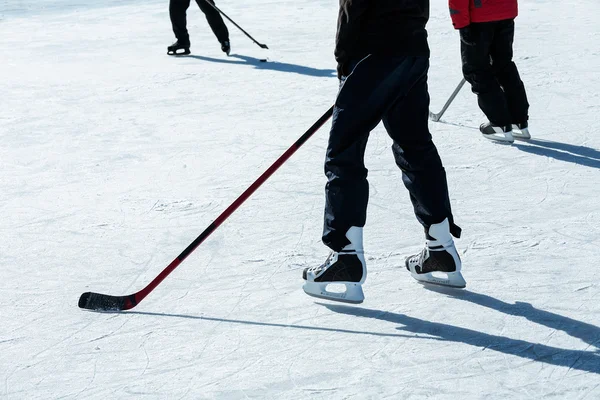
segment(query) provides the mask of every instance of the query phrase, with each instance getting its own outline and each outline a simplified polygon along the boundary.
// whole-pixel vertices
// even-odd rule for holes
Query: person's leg
[[[417,219],[426,229],[433,224],[440,223],[447,217],[456,237],[460,235],[460,228],[454,225],[449,198],[445,171],[428,127],[428,113],[430,100],[427,85],[427,75],[429,64],[427,58],[421,58],[410,73],[413,84],[406,96],[398,99],[383,118],[384,125],[393,141],[392,148],[396,163],[402,172],[402,179],[409,192]]]
[[[190,0],[170,0],[169,7],[169,13],[173,31],[178,42],[182,45],[187,45],[189,47],[190,40],[186,25],[186,12],[190,4]]]
[[[495,23],[491,22],[489,23],[472,23],[468,29],[468,39],[462,37],[461,42],[462,68],[465,79],[471,84],[473,92],[477,95],[479,107],[484,113],[492,124],[498,126],[507,126],[511,124],[511,116],[501,87],[496,77],[490,61],[490,48],[493,42],[494,38]],[[461,35],[465,35],[464,31]]]
[[[514,21],[512,20],[499,21],[490,50],[490,54],[492,62],[492,69],[499,83],[504,91],[506,101],[511,117],[511,123],[527,126],[529,105],[525,88],[513,59]]]
[[[398,99],[383,117],[385,127],[393,141],[392,149],[396,162],[402,173],[403,181],[410,194],[415,214],[419,222],[424,226],[427,242],[424,250],[417,255],[407,258],[406,266],[414,278],[419,281],[463,288],[466,284],[461,273],[461,262],[452,237],[460,237],[461,229],[453,222],[445,171],[428,127],[429,96],[427,86],[427,75],[429,64],[428,58],[420,58],[406,74],[412,85],[406,95]]]
[[[401,57],[392,59],[380,56],[368,56],[357,65],[345,80],[336,99],[325,162],[325,173],[328,179],[326,186],[326,198],[323,237],[323,242],[334,251],[339,251],[349,243],[345,233],[353,226],[360,227],[365,226],[369,188],[367,180],[367,170],[364,164],[364,151],[370,131],[380,122],[382,117],[393,102],[407,90],[403,71],[410,62],[407,58]]]
[[[229,33],[227,28],[219,12],[212,7],[206,2],[209,2],[214,5],[215,4],[214,0],[196,0],[201,10],[205,15],[208,22],[213,32],[220,43],[229,42]]]

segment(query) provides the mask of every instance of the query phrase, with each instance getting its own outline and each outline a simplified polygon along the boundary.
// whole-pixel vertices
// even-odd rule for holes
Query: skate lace
[[[312,267],[309,268],[308,271],[313,272],[317,272],[317,273],[328,268],[331,264],[334,253],[332,250],[328,256],[325,262],[322,264],[318,266]]]
[[[414,263],[418,263],[425,255],[427,249],[425,248],[420,252],[409,257],[408,260],[409,262]]]

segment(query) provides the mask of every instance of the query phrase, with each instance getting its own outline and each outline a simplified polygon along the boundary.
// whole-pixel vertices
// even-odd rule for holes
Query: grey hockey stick
[[[466,82],[464,78],[463,78],[458,85],[445,104],[440,112],[436,114],[431,112],[430,110],[429,114],[429,118],[433,121],[438,122],[444,113],[450,105],[465,83]]]

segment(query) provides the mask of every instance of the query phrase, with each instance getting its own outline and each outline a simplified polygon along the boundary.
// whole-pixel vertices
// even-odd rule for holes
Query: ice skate
[[[494,141],[506,143],[513,143],[514,141],[512,130],[512,126],[508,125],[503,127],[494,125],[488,122],[481,125],[480,130],[483,136],[487,139]]]
[[[352,303],[362,303],[364,299],[364,294],[362,289],[362,285],[366,278],[366,263],[364,257],[362,234],[362,228],[356,227],[351,227],[346,234],[351,243],[346,246],[339,252],[331,252],[325,263],[318,267],[306,268],[303,272],[303,278],[306,282],[303,286],[303,290],[310,296],[331,300]],[[331,290],[335,288],[341,288],[343,285],[344,291]]]
[[[531,136],[528,129],[528,123],[527,122],[523,123],[512,124],[512,134],[515,139],[527,140],[532,138],[531,137]]]
[[[430,226],[425,248],[418,254],[408,257],[405,262],[406,268],[410,271],[413,278],[420,282],[460,288],[466,287],[466,282],[461,273],[461,261],[454,245],[453,239],[450,233],[448,218],[442,222]]]
[[[170,55],[186,55],[190,54],[190,44],[191,43],[178,40],[176,42],[169,46],[168,45],[168,50],[167,54]]]
[[[224,40],[226,41],[221,42],[221,50],[227,54],[229,56],[231,49],[230,43],[229,40]]]

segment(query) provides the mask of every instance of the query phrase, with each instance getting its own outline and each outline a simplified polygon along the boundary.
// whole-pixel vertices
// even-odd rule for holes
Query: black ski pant
[[[189,43],[189,36],[187,28],[186,12],[190,4],[190,0],[170,0],[169,7],[169,12],[174,34],[179,42]],[[215,4],[213,0],[196,0],[197,3],[201,10],[205,15],[208,22],[212,30],[219,42],[228,41],[229,39],[229,35],[228,30],[219,12],[212,7],[207,2]]]
[[[461,49],[463,76],[472,85],[472,90],[478,97],[478,105],[493,125],[504,126],[514,123],[526,123],[528,119],[528,110],[529,106],[524,85],[520,78],[518,70],[513,60],[514,19],[500,21],[477,23],[471,23],[468,27],[461,29]]]
[[[445,171],[428,128],[429,98],[427,83],[429,61],[428,57],[382,56],[371,55],[358,62],[349,75],[344,78],[335,102],[325,164],[325,173],[327,177],[323,242],[333,250],[339,251],[349,243],[345,235],[351,226],[361,227],[365,226],[369,188],[364,160],[365,149],[370,132],[382,121],[393,142],[392,149],[397,166],[401,169],[403,182],[409,192],[417,219],[427,230],[430,225],[449,219],[452,232],[456,237],[460,236],[460,228],[454,224],[449,198]]]

